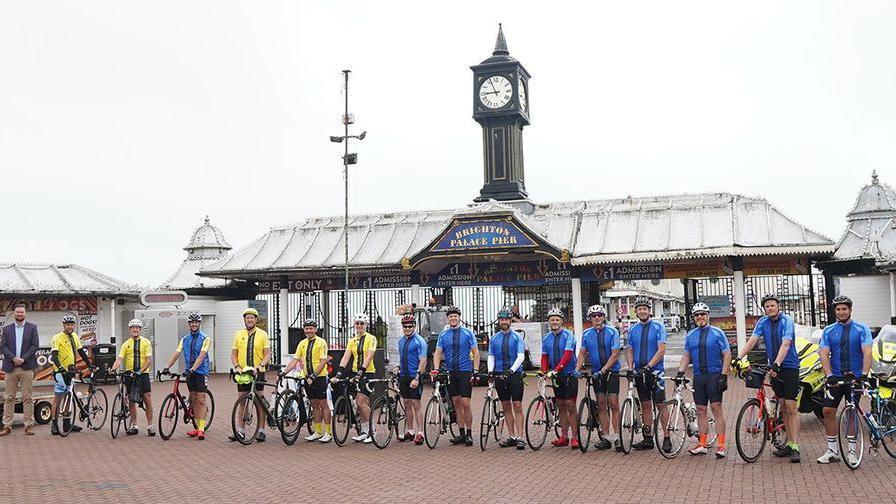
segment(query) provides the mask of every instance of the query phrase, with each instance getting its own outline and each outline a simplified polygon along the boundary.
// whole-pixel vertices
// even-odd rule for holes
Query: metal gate
[[[746,315],[751,316],[761,316],[765,314],[761,304],[761,297],[768,293],[776,293],[780,299],[784,311],[793,317],[796,323],[811,326],[823,326],[827,324],[827,315],[823,274],[816,273],[811,275],[790,275],[750,276],[745,278],[745,289]],[[719,295],[727,295],[734,306],[734,292],[733,277],[702,279],[696,280],[696,293],[698,301],[702,296]]]

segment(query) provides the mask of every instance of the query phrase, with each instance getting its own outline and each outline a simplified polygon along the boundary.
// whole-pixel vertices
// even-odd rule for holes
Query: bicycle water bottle
[[[698,427],[696,421],[696,414],[695,405],[692,403],[686,403],[685,408],[687,419],[687,431],[688,435],[692,437],[698,434]]]
[[[457,420],[456,417],[456,412],[454,407],[453,402],[450,398],[448,398],[447,403],[447,409],[450,421],[455,424]]]
[[[83,393],[81,391],[77,391],[76,394],[78,398],[79,399],[83,399]]]
[[[773,418],[777,416],[777,408],[778,404],[777,400],[767,397],[766,396],[765,405],[766,411],[769,416]]]
[[[263,405],[265,409],[270,410],[270,404],[266,397],[262,394],[259,394],[258,398],[261,402]]]
[[[870,425],[871,425],[875,428],[873,429],[878,429],[878,424],[876,419],[872,414],[871,412],[867,412],[866,411],[865,416]]]

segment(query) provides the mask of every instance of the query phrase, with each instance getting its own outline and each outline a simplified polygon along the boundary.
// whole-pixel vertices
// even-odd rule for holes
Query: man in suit
[[[5,436],[11,433],[13,416],[17,391],[21,388],[23,408],[23,418],[26,435],[33,435],[34,415],[34,404],[32,396],[32,384],[34,376],[34,370],[37,366],[36,354],[39,348],[39,338],[36,324],[25,321],[26,315],[25,305],[20,304],[14,308],[14,323],[4,327],[0,341],[0,352],[3,356],[2,368],[5,373],[5,398],[3,420],[4,427],[0,430],[0,436]]]

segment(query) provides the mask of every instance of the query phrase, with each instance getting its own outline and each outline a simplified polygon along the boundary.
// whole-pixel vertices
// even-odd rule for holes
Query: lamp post
[[[345,198],[344,219],[344,259],[345,261],[344,278],[343,322],[347,337],[348,331],[348,318],[349,267],[348,224],[349,197],[348,190],[348,166],[351,164],[357,164],[357,153],[348,153],[348,147],[349,139],[363,140],[366,136],[366,130],[358,135],[349,135],[349,125],[354,123],[354,116],[349,113],[348,106],[349,75],[352,71],[347,69],[342,71],[344,78],[344,86],[345,106],[342,120],[344,127],[344,135],[340,136],[330,136],[330,141],[336,143],[344,143],[344,153],[343,157],[344,175],[344,193]]]

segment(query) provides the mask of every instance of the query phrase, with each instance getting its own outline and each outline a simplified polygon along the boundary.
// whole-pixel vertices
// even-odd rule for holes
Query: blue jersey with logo
[[[492,336],[489,342],[489,355],[493,356],[495,364],[494,372],[501,373],[508,371],[516,360],[519,354],[525,354],[525,346],[523,338],[515,331],[510,330],[506,333],[499,331]],[[519,368],[517,372],[522,371]]]
[[[756,324],[753,334],[762,338],[765,343],[768,361],[770,365],[775,361],[783,341],[787,340],[792,341],[785,358],[781,364],[781,368],[790,369],[799,369],[800,365],[795,346],[795,336],[793,319],[788,315],[780,313],[775,321],[767,316],[763,316]]]
[[[633,361],[632,365],[633,369],[637,369],[647,365],[659,349],[659,344],[665,344],[667,339],[667,334],[663,324],[655,320],[650,320],[646,323],[638,323],[630,327],[628,335],[628,344],[633,352]],[[664,370],[664,363],[662,359],[652,369],[660,371]]]
[[[450,327],[442,331],[439,336],[437,343],[437,348],[442,349],[443,355],[443,362],[442,366],[450,372],[471,372],[473,368],[470,352],[477,345],[475,336],[471,330],[465,327],[460,327],[454,328]]]
[[[593,327],[583,332],[582,347],[586,349],[593,372],[597,373],[608,361],[613,351],[620,348],[620,336],[618,330],[605,324],[599,330]],[[620,364],[618,358],[616,362],[609,371],[618,372],[620,369]]]
[[[709,374],[722,373],[726,363],[723,360],[723,354],[730,351],[730,345],[727,337],[722,330],[710,325],[693,329],[687,334],[685,341],[685,350],[689,353],[694,369],[694,376]]]
[[[830,360],[832,375],[842,377],[845,372],[850,372],[859,377],[863,371],[863,347],[871,345],[872,341],[870,329],[867,325],[857,322],[851,321],[846,324],[836,322],[825,327],[819,344],[819,348],[826,348],[830,350]]]
[[[201,330],[196,333],[187,333],[182,340],[182,352],[185,362],[185,369],[190,369],[198,358],[205,340],[209,337]],[[205,375],[209,374],[210,367],[208,354],[201,364],[195,371],[196,374]]]
[[[570,374],[574,372],[576,367],[576,358],[575,354],[576,348],[576,339],[572,332],[562,327],[560,331],[557,335],[552,331],[543,336],[542,349],[542,353],[548,355],[549,365],[550,370],[554,369],[559,363],[563,356],[564,352],[568,350],[573,352],[573,356],[560,372],[560,374]]]
[[[427,359],[427,343],[420,335],[415,332],[409,337],[403,336],[398,340],[399,363],[401,376],[416,376],[421,360]]]

